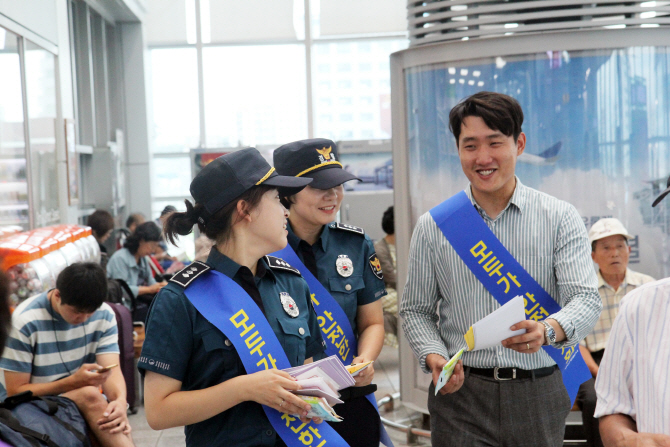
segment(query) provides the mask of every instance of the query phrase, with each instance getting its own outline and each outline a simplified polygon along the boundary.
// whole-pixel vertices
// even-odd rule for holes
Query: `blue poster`
[[[633,47],[615,50],[559,51],[477,61],[473,63],[436,64],[406,70],[408,144],[410,165],[410,192],[413,222],[432,207],[464,188],[468,182],[461,169],[454,137],[449,130],[448,113],[461,99],[482,90],[495,91],[515,97],[524,110],[523,130],[528,137],[525,152],[518,159],[516,173],[524,184],[571,203],[577,208],[587,229],[601,217],[619,218],[634,237],[631,241],[630,267],[659,279],[670,275],[669,235],[670,229],[670,201],[664,201],[655,208],[650,207],[654,197],[663,190],[670,172],[670,60],[668,47]]]

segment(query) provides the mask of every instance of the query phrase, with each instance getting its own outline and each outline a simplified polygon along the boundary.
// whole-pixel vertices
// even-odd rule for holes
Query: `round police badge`
[[[281,303],[285,312],[294,319],[299,315],[299,309],[296,303],[290,295],[286,292],[280,292],[280,297]]]
[[[338,255],[336,262],[336,267],[339,274],[343,277],[348,277],[352,275],[354,271],[353,264],[350,258],[346,255]]]

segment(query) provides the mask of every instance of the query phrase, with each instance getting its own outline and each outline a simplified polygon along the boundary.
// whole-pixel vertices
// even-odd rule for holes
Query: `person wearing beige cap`
[[[593,417],[596,405],[596,395],[594,386],[600,362],[605,351],[613,323],[618,313],[620,300],[629,292],[643,284],[654,281],[653,277],[628,269],[628,262],[631,249],[627,241],[632,237],[621,222],[615,218],[603,218],[596,222],[589,231],[589,241],[592,246],[592,258],[597,265],[598,288],[603,304],[601,315],[592,332],[588,335],[580,346],[581,353],[594,378],[581,385],[576,401],[582,410],[582,418],[586,436],[589,446],[603,446],[599,431],[598,420]]]

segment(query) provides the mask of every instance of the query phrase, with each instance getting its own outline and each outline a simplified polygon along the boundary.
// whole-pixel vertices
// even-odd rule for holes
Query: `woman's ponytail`
[[[198,221],[204,207],[199,204],[193,205],[189,200],[185,200],[186,212],[172,212],[164,224],[164,233],[167,238],[175,246],[179,235],[185,236],[191,233],[195,224],[199,225],[201,231],[203,230],[203,226]]]

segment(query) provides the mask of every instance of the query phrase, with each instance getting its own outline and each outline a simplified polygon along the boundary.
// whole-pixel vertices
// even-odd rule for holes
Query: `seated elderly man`
[[[605,447],[620,447],[647,446],[670,447],[670,382],[667,378],[670,353],[670,277],[640,287],[628,294],[621,302],[618,314],[612,326],[611,332],[599,370],[595,386],[597,397],[595,416],[599,418],[600,433]],[[667,189],[654,201],[652,206],[656,206],[670,191],[670,178]]]
[[[614,218],[604,218],[595,223],[589,231],[589,240],[592,246],[592,258],[597,265],[598,290],[603,303],[602,313],[592,332],[588,335],[580,347],[582,355],[591,373],[593,378],[581,385],[577,398],[578,403],[582,410],[582,419],[589,447],[602,447],[597,419],[593,417],[596,405],[595,380],[610,334],[612,324],[618,313],[620,300],[628,293],[643,284],[654,281],[652,277],[633,271],[628,268],[630,249],[628,241],[631,237],[622,223]]]

